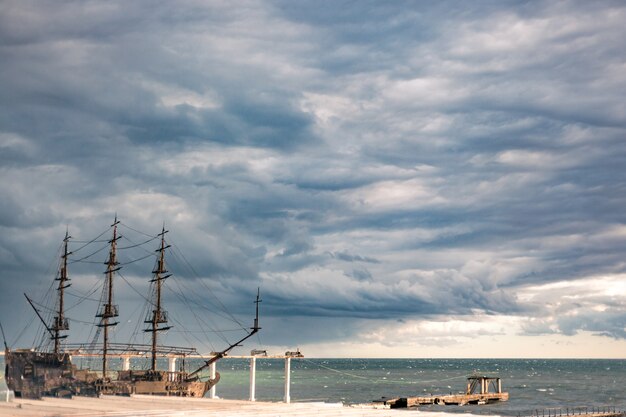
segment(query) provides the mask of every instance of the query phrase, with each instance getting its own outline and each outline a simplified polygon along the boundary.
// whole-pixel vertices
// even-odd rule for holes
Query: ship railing
[[[187,375],[187,373],[185,372],[176,371],[172,372],[167,372],[167,380],[171,382],[175,382],[180,383],[184,381]]]
[[[108,343],[108,353],[115,355],[130,355],[143,356],[151,354],[152,346],[147,344],[136,344]],[[100,354],[102,351],[102,345],[93,346],[89,344],[64,344],[65,351],[77,356],[83,355],[88,356],[95,354]],[[199,354],[196,348],[169,346],[164,346],[160,345],[157,350],[157,354],[164,355],[178,356],[182,357]]]
[[[517,414],[517,417],[551,417],[597,415],[605,415],[616,416],[620,415],[624,416],[625,412],[616,408],[615,406],[600,406],[584,407],[579,407],[553,408],[548,408],[532,410],[529,412],[521,412]]]

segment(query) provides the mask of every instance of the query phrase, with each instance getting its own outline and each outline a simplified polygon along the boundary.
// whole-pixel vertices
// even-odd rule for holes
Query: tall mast
[[[102,305],[100,310],[96,317],[102,318],[98,327],[104,327],[103,344],[103,349],[102,368],[103,378],[106,378],[107,374],[108,334],[109,327],[116,326],[119,322],[110,322],[109,319],[119,316],[118,306],[113,304],[113,281],[114,273],[120,269],[118,265],[116,253],[117,240],[120,238],[117,234],[117,225],[121,222],[117,221],[117,215],[113,224],[113,236],[110,242],[110,250],[108,260],[106,261],[107,269],[105,273],[105,279],[106,303]]]
[[[68,335],[61,335],[61,331],[65,331],[69,330],[69,323],[67,319],[64,315],[64,290],[70,286],[67,270],[67,258],[72,253],[68,251],[68,243],[70,238],[67,229],[64,240],[64,249],[63,254],[61,257],[61,264],[59,276],[55,279],[59,282],[57,289],[58,295],[58,310],[52,326],[54,345],[54,353],[58,355],[60,348],[60,339],[66,338]]]
[[[163,226],[162,232],[157,236],[161,237],[160,247],[155,251],[159,253],[155,270],[153,271],[154,277],[151,281],[153,285],[154,291],[153,309],[150,315],[146,318],[145,323],[151,326],[144,331],[152,333],[152,348],[151,369],[156,371],[158,332],[168,330],[171,326],[158,327],[162,324],[167,324],[167,311],[162,309],[162,285],[164,280],[171,276],[166,269],[165,264],[165,259],[164,255],[165,251],[171,245],[166,245],[164,237],[167,232]]]

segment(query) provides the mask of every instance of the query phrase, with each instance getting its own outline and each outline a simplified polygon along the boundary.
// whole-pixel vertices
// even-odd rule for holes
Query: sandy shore
[[[0,402],[0,416],[31,416],[35,417],[52,416],[179,416],[236,417],[332,417],[339,416],[388,417],[436,415],[441,413],[422,413],[415,411],[346,407],[339,404],[309,403],[292,403],[252,402],[239,400],[175,398],[142,396],[126,397],[105,396],[100,398],[77,397],[69,399],[46,398],[42,400],[31,400],[17,399],[11,402]]]

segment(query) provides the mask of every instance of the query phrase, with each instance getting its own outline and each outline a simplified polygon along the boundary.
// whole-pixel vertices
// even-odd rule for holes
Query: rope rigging
[[[125,227],[135,232],[143,235],[149,237],[154,237],[154,235],[148,234],[132,227],[123,222],[120,222],[120,225]]]
[[[184,293],[180,287],[180,282],[176,279],[172,280],[178,287],[179,291],[172,291],[185,305],[192,313],[196,322],[201,330],[205,330],[202,323],[210,328],[211,328],[211,325],[205,322],[197,315],[193,309],[189,304],[189,300],[184,294]],[[224,337],[217,331],[218,338],[219,336],[224,342],[228,343],[228,340]],[[208,343],[213,347],[212,343],[211,343],[207,336]],[[167,288],[170,288],[169,284]]]
[[[125,277],[120,271],[117,271],[117,275],[121,278],[122,278],[125,283],[138,295],[145,301],[151,304],[152,304],[151,300],[145,296],[145,295],[134,287]]]
[[[97,240],[101,237],[111,229],[111,227],[109,227],[106,229],[97,236],[78,248],[73,250],[74,254],[75,253],[81,250],[87,246],[93,243],[106,242],[108,243],[108,240],[101,240],[103,241]],[[81,241],[75,241],[78,242],[83,242]]]
[[[187,312],[181,316],[178,311],[168,315],[177,328],[170,331],[192,346],[196,343],[215,351],[215,337],[230,346],[229,340],[237,331],[249,333],[249,329],[230,312],[210,287],[207,282],[191,265],[181,250],[177,245],[172,244],[167,251],[168,260],[184,274],[173,274],[171,279],[163,283],[168,295],[177,300],[186,307]],[[135,304],[133,314],[128,315],[125,306],[119,312],[126,317],[135,317],[138,312],[141,317],[137,320],[120,320],[133,325],[134,329],[127,327],[123,328],[124,338],[130,333],[130,342],[146,336],[141,328],[145,317],[149,316],[154,305],[147,292],[136,284],[135,274],[139,274],[141,279],[148,281],[149,273],[147,267],[143,273],[136,267],[132,267],[123,274],[117,269],[123,266],[138,264],[152,257],[156,258],[154,248],[150,247],[160,236],[146,233],[120,222],[126,233],[118,235],[118,239],[123,240],[116,249],[122,254],[123,262],[116,262],[115,278],[131,289],[144,302]],[[73,311],[73,317],[67,317],[68,321],[90,327],[88,331],[83,326],[79,326],[80,333],[88,334],[86,339],[90,350],[94,350],[101,336],[103,328],[98,326],[99,319],[89,320],[85,315],[86,301],[98,303],[98,310],[105,304],[105,283],[98,271],[96,281],[88,285],[86,289],[81,288],[81,280],[75,280],[71,291],[66,289],[65,294],[74,298],[62,311]],[[102,254],[110,247],[111,240],[102,238],[106,233],[112,231],[112,225],[92,239],[87,240],[72,239],[69,244],[78,246],[66,254],[74,256],[66,258],[67,264],[105,264]],[[42,298],[38,297],[39,302],[33,302],[41,312],[43,320],[37,323],[37,330],[32,345],[39,348],[51,345],[49,330],[44,323],[53,323],[58,313],[56,297],[50,295],[57,290],[54,283],[59,280],[62,265],[59,262],[56,276]],[[16,343],[32,325],[35,318],[30,314],[30,320],[17,336]],[[61,243],[56,257],[57,261],[62,258],[59,254],[63,245]],[[113,327],[109,330],[122,334],[119,328]],[[101,291],[100,297],[94,297],[97,291]],[[181,278],[186,275],[194,280]],[[123,293],[117,287],[116,292]],[[69,336],[76,337],[75,332]],[[48,270],[52,269],[52,262]],[[187,328],[190,323],[192,329]],[[226,323],[232,323],[229,327]]]
[[[129,238],[125,239],[132,243],[130,246],[123,247],[119,247],[118,250],[124,250],[133,248],[141,246],[151,242],[157,239],[159,237],[157,236],[152,237],[152,238],[140,243],[133,243]],[[146,258],[141,258],[144,259]]]
[[[174,282],[175,282],[177,286],[179,291],[177,292],[172,288],[173,292],[183,300],[189,309],[193,311],[191,306],[188,305],[189,302],[193,303],[199,308],[203,309],[211,313],[227,320],[233,320],[239,325],[242,330],[248,330],[238,321],[232,319],[232,315],[226,312],[227,317],[219,311],[211,309],[207,306],[193,299],[187,297],[182,287],[185,287],[185,290],[190,293],[194,293],[194,290],[188,287],[178,279],[174,278]]]
[[[192,272],[192,276],[194,276],[198,282],[202,285],[213,298],[222,310],[228,314],[231,320],[235,322],[245,330],[246,330],[245,326],[233,315],[229,313],[227,309],[221,301],[201,278],[199,274],[195,270],[191,264],[186,258],[183,253],[176,244],[172,244],[172,248],[176,250],[171,252],[176,259],[178,255],[183,260],[183,264]]]
[[[108,248],[110,246],[107,244],[98,249],[92,253],[90,253],[90,254],[78,259],[73,259],[68,261],[68,264],[78,263],[79,262],[84,262],[86,258],[87,259],[97,254],[103,250]],[[97,263],[102,263],[100,262],[94,262]]]
[[[154,256],[153,254],[149,254],[144,256],[127,262],[119,263],[120,266],[124,266],[132,264]]]
[[[66,294],[74,297],[78,298],[78,300],[75,304],[71,306],[66,308],[66,311],[70,310],[75,307],[79,305],[84,301],[86,300],[95,301],[99,301],[99,299],[91,298],[91,297],[94,293],[100,289],[98,285],[101,283],[97,282],[93,285],[95,286],[88,290],[87,289],[86,295],[75,294],[75,293],[66,290]]]

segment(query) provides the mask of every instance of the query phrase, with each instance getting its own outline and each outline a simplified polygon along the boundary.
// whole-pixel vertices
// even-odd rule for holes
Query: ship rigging
[[[193,271],[183,255],[172,250],[174,246],[167,243],[165,225],[157,235],[149,235],[121,223],[116,217],[109,229],[112,237],[108,240],[101,240],[106,231],[93,239],[70,251],[71,237],[66,231],[56,280],[56,296],[43,299],[49,303],[37,303],[25,294],[27,300],[41,322],[41,342],[33,349],[11,349],[5,342],[7,384],[19,396],[37,398],[44,395],[66,396],[70,395],[129,394],[133,393],[186,396],[202,396],[219,381],[219,374],[207,379],[202,371],[259,331],[259,311],[260,295],[257,289],[253,327],[247,329],[227,310],[202,279],[196,275],[192,280],[196,287],[191,288],[187,280],[175,278],[168,270],[166,263],[166,252],[186,265],[188,271]],[[173,327],[172,319],[180,330],[177,334],[189,341],[189,335],[206,348],[195,332],[186,330],[186,324],[193,320],[185,318],[177,319],[164,308],[164,290],[174,295],[190,310],[195,322],[210,344],[213,352],[200,367],[192,371],[186,369],[184,358],[193,355],[199,355],[197,348],[169,346],[161,343],[164,337]],[[114,341],[122,313],[114,299],[119,278],[144,299],[143,319],[137,320],[135,330],[128,336],[129,342],[121,343]],[[94,260],[104,249],[108,249],[104,279],[82,293],[69,292],[70,283],[68,264],[87,265],[98,262]],[[91,323],[67,315],[68,310],[78,308],[91,299],[99,287],[102,291],[94,321],[90,326],[93,337],[90,343],[63,343],[69,337],[70,322],[86,325]],[[135,272],[141,260],[153,257],[155,261],[148,298],[120,272],[122,267],[130,264]],[[110,368],[110,355],[132,353],[150,360],[150,365],[142,369],[126,369],[115,372]],[[244,334],[234,343],[228,342],[223,332],[206,328],[216,323],[215,316],[237,324]],[[79,368],[70,361],[72,355],[102,356],[101,369],[91,370],[92,362],[88,362],[88,369]],[[158,357],[171,354],[183,358],[179,370],[158,370]],[[207,336],[219,334],[228,346],[216,352]],[[129,231],[148,239],[139,243],[119,233],[118,227],[125,227]],[[125,262],[119,262],[119,251],[132,250],[149,253],[131,257]],[[207,294],[214,298],[212,308],[200,302],[197,297],[205,299]],[[158,239],[158,249],[149,250],[145,247]],[[138,342],[140,331],[151,337],[148,344],[145,338]],[[76,302],[68,307],[67,296],[76,297]],[[129,242],[125,248],[118,245],[123,239]],[[174,279],[174,285],[166,285],[167,279]],[[100,243],[107,243],[94,251],[93,247]],[[209,291],[201,295],[198,287]],[[82,307],[74,311],[84,312],[86,308]],[[55,299],[54,307],[49,301]]]

